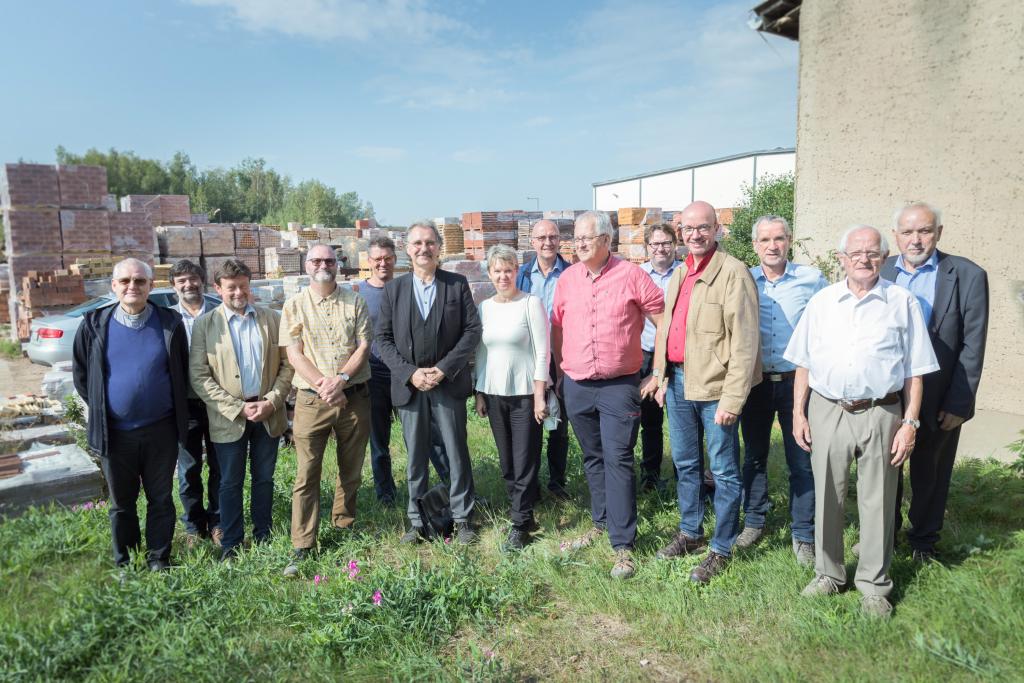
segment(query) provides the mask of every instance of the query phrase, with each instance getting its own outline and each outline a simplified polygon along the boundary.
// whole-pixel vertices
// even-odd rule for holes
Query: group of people
[[[580,443],[593,527],[561,546],[572,552],[606,538],[614,552],[611,577],[628,578],[636,572],[637,492],[634,446],[642,441],[641,490],[659,488],[666,413],[680,519],[677,531],[656,554],[661,560],[707,551],[689,578],[705,584],[727,568],[735,548],[751,547],[765,536],[769,506],[767,464],[773,423],[779,419],[788,471],[792,545],[796,561],[816,571],[803,595],[828,595],[845,588],[844,507],[851,461],[856,460],[860,534],[855,581],[866,613],[885,617],[891,610],[889,569],[901,520],[902,464],[909,458],[912,494],[907,537],[916,561],[934,558],[961,424],[972,416],[984,355],[988,308],[986,272],[966,259],[939,252],[941,211],[925,203],[909,203],[893,215],[893,234],[900,253],[891,257],[883,232],[862,224],[844,231],[837,250],[846,277],[831,286],[817,269],[788,260],[793,236],[784,217],[765,215],[754,223],[750,239],[761,263],[751,269],[718,246],[722,232],[711,204],[697,201],[684,208],[671,224],[650,225],[643,236],[650,259],[639,267],[610,253],[613,227],[604,212],[585,212],[576,219],[573,238],[578,262],[570,265],[559,253],[560,228],[546,219],[532,226],[533,259],[520,265],[515,249],[499,245],[488,250],[486,267],[496,293],[476,307],[466,277],[440,268],[441,235],[429,221],[411,225],[405,239],[412,272],[395,278],[396,245],[384,236],[370,242],[371,277],[357,291],[337,285],[337,257],[326,244],[310,248],[305,264],[311,286],[286,302],[281,313],[251,304],[248,268],[230,259],[212,277],[222,304],[209,311],[198,265],[180,260],[170,273],[180,299],[175,311],[146,303],[153,277],[148,264],[129,258],[116,265],[111,286],[119,303],[88,313],[74,342],[75,387],[90,406],[89,437],[108,482],[115,563],[124,564],[141,541],[136,506],[140,481],[147,497],[147,557],[151,570],[167,569],[175,520],[171,481],[177,463],[187,539],[211,536],[228,562],[238,554],[244,537],[242,483],[250,462],[252,543],[268,540],[277,445],[287,428],[285,401],[293,386],[297,392],[292,430],[297,462],[291,509],[292,556],[284,575],[298,575],[300,562],[318,546],[322,462],[333,432],[338,469],[330,526],[343,535],[352,529],[368,440],[376,495],[385,504],[397,500],[389,449],[392,414],[398,413],[407,452],[408,526],[400,541],[413,544],[429,536],[417,502],[428,492],[430,462],[447,489],[456,543],[474,543],[474,481],[466,431],[467,401],[491,424],[512,518],[503,549],[522,550],[536,530],[544,431],[547,437],[548,492],[565,501],[569,423]],[[713,485],[714,529],[706,536],[703,507]],[[209,467],[207,506],[200,475],[205,454]]]

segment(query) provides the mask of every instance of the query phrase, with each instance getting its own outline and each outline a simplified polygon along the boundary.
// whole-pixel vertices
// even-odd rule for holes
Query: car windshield
[[[114,297],[102,296],[90,300],[76,307],[64,312],[63,315],[71,317],[81,317],[90,311],[112,302]]]

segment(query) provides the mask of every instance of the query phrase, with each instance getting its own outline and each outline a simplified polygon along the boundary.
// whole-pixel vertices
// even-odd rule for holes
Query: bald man
[[[758,299],[755,283],[745,264],[718,248],[719,227],[714,206],[698,200],[681,211],[678,234],[689,253],[683,263],[675,271],[665,290],[666,311],[657,329],[651,382],[656,384],[655,400],[667,408],[672,456],[678,477],[677,495],[681,518],[679,528],[671,542],[657,553],[659,558],[668,559],[698,552],[708,544],[704,535],[703,467],[699,429],[703,425],[709,463],[716,485],[714,499],[716,524],[708,555],[690,574],[690,579],[704,585],[726,568],[739,531],[741,490],[738,418],[752,386],[762,380]]]

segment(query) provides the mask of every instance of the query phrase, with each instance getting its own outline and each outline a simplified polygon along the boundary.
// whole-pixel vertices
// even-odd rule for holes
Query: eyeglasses
[[[714,226],[707,224],[703,224],[698,226],[687,226],[681,227],[680,232],[685,235],[690,235],[696,232],[700,232],[702,234],[709,234],[714,230]]]
[[[663,241],[661,242],[649,242],[648,245],[650,248],[655,250],[662,249],[666,250],[670,249],[674,247],[675,243],[671,241]]]
[[[115,281],[121,285],[126,287],[130,284],[134,284],[135,286],[140,287],[149,283],[149,280],[145,278],[135,278],[123,277],[121,278],[117,278]]]
[[[307,261],[315,267],[320,267],[321,265],[325,265],[329,267],[333,267],[337,264],[337,260],[333,258],[311,258]]]
[[[591,236],[582,236],[573,238],[573,242],[576,244],[589,244],[598,238],[604,235],[593,235]]]
[[[561,236],[557,235],[546,235],[544,236],[535,236],[531,238],[540,242],[558,242]]]
[[[847,253],[846,256],[853,261],[856,262],[866,258],[870,261],[876,261],[882,259],[882,253],[874,251],[866,252],[859,252]]]

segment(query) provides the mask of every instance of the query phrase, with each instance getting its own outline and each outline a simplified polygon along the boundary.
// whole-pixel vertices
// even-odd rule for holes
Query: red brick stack
[[[618,221],[618,252],[621,257],[635,263],[644,263],[647,259],[647,252],[644,240],[644,232],[649,225],[662,224],[662,211],[659,207],[640,208],[620,208],[617,213]]]
[[[121,212],[140,212],[148,215],[151,226],[170,225],[189,225],[192,217],[188,195],[128,195],[121,198]]]
[[[137,258],[152,265],[154,261],[154,255],[159,253],[156,233],[148,215],[143,212],[110,212],[108,216],[110,231],[111,252],[116,260],[129,257]]]
[[[230,224],[205,224],[192,227],[198,227],[201,234],[201,249],[203,255],[214,256],[230,256],[234,254],[235,243],[234,226]]]
[[[102,209],[60,209],[60,221],[63,251],[63,264],[66,269],[79,258],[92,258],[110,256],[112,251],[109,212]]]
[[[22,279],[21,296],[23,305],[30,309],[37,309],[43,307],[72,305],[84,302],[86,298],[83,278],[79,275],[70,274],[65,270],[61,269],[54,272],[43,272],[31,271]]]
[[[28,164],[6,164],[0,174],[0,203],[5,234],[5,249],[10,267],[10,289],[14,292],[21,284],[21,280],[30,271],[56,270],[62,267],[61,255],[62,247],[59,215],[60,197],[57,169],[50,165]]]
[[[462,214],[462,225],[464,233],[464,248],[467,259],[476,260],[485,260],[487,249],[496,244],[505,244],[515,249],[518,245],[518,222],[520,215],[525,212],[518,210],[495,212],[468,212]]]
[[[108,186],[107,169],[102,166],[74,165],[57,165],[60,200],[60,205],[65,208],[92,209],[107,209]]]
[[[235,247],[234,256],[251,270],[253,279],[262,279],[264,271],[264,254],[260,247],[260,226],[256,224],[236,224],[234,228]]]

